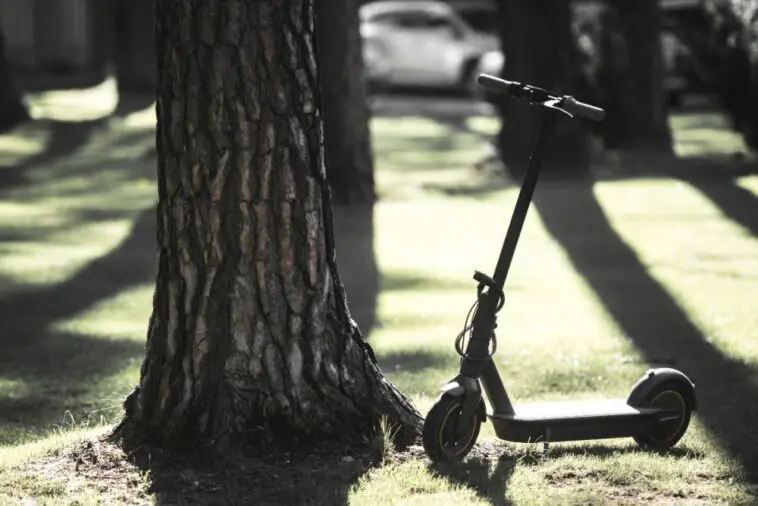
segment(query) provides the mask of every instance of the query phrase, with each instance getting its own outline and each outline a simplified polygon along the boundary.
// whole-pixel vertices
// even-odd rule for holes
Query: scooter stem
[[[545,153],[554,129],[558,113],[550,109],[542,109],[542,120],[529,161],[527,170],[522,183],[511,219],[501,250],[496,266],[493,278],[497,287],[502,291],[515,253],[516,248],[528,211],[538,179]]]

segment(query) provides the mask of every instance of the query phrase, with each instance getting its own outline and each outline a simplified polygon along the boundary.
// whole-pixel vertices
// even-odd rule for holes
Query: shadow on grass
[[[687,313],[647,271],[634,252],[611,226],[594,195],[592,182],[586,181],[538,190],[535,204],[547,230],[562,247],[576,270],[586,281],[624,333],[650,364],[674,366],[687,374],[697,384],[698,410],[697,415],[705,427],[744,467],[749,474],[758,473],[758,429],[749,421],[758,419],[758,404],[750,401],[758,398],[758,387],[753,369],[725,355],[705,337]],[[602,265],[612,257],[617,270],[624,273],[623,278],[608,276]]]
[[[384,272],[381,276],[380,284],[382,292],[391,291],[395,291],[418,290],[422,289],[438,291],[441,290],[451,290],[470,289],[473,295],[475,293],[476,283],[472,281],[463,281],[458,279],[440,278],[426,276],[417,274],[412,271],[395,271],[390,273]]]
[[[24,387],[18,394],[0,401],[0,426],[20,426],[28,433],[41,433],[68,409],[81,416],[102,399],[93,399],[92,392],[97,390],[99,380],[123,370],[126,365],[138,361],[144,353],[144,345],[138,342],[95,337],[56,331],[51,328],[55,323],[66,320],[127,289],[151,281],[154,276],[154,247],[155,212],[145,209],[136,221],[129,236],[115,249],[86,266],[67,280],[53,286],[16,292],[0,300],[0,370],[4,379],[21,382]],[[0,441],[1,445],[14,441]]]
[[[136,112],[142,111],[153,105],[156,100],[156,94],[140,93],[121,92],[118,97],[117,104],[112,114],[115,117],[123,117]]]
[[[0,446],[13,445],[47,434],[54,426],[66,426],[79,427],[83,424],[111,422],[121,408],[121,399],[112,398],[119,393],[109,393],[109,398],[98,398],[92,391],[99,391],[97,385],[103,378],[121,371],[138,360],[144,352],[144,346],[136,341],[126,340],[112,340],[86,335],[61,332],[49,332],[31,346],[20,347],[4,354],[0,362],[3,379],[22,380],[23,387],[20,391],[0,398]]]
[[[638,454],[650,456],[653,452],[637,446],[618,448],[620,447],[603,444],[595,444],[587,446],[582,446],[574,444],[568,445],[557,443],[550,446],[548,460],[559,459],[565,457],[590,457],[602,460],[622,455]],[[707,456],[704,452],[693,450],[683,446],[677,446],[664,452],[660,452],[656,454],[679,459],[689,459],[698,460]],[[532,451],[518,459],[520,465],[539,465],[544,463],[545,459],[541,451]]]
[[[745,229],[754,236],[758,238],[758,197],[750,191],[737,185],[734,181],[718,182],[710,182],[699,180],[685,180],[711,201],[716,206],[730,219]]]
[[[517,465],[517,459],[509,455],[501,455],[496,460],[496,464],[493,470],[491,465],[494,458],[486,456],[476,456],[468,458],[462,462],[447,462],[430,465],[430,471],[447,479],[450,483],[466,487],[472,490],[480,497],[494,506],[507,506],[512,504],[506,497],[508,483]]]
[[[155,504],[162,505],[190,504],[265,505],[277,506],[285,504],[338,506],[349,504],[349,494],[360,478],[377,464],[375,452],[369,447],[357,449],[360,445],[349,446],[324,442],[316,449],[301,448],[296,450],[259,448],[245,449],[243,455],[230,455],[224,458],[210,456],[207,452],[190,455],[140,449],[134,455],[137,465],[149,474],[150,490],[155,496]]]
[[[0,187],[4,188],[21,186],[27,183],[26,173],[30,168],[53,162],[58,159],[64,158],[71,155],[86,144],[95,132],[106,125],[108,118],[99,118],[94,120],[80,121],[68,121],[46,120],[40,122],[49,124],[49,136],[43,151],[30,157],[21,163],[16,165],[0,167]]]

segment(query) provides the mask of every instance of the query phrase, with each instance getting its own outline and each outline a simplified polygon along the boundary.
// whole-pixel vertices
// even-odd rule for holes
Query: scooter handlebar
[[[512,91],[520,86],[520,83],[509,81],[486,74],[480,74],[477,79],[477,84],[486,89],[493,92],[503,94],[511,94]]]
[[[605,111],[598,107],[581,102],[570,96],[566,96],[563,102],[563,109],[570,114],[583,117],[595,121],[602,121],[605,117]]]
[[[542,104],[548,100],[561,100],[557,107],[562,109],[569,114],[596,121],[602,121],[605,116],[605,111],[598,107],[581,102],[570,96],[561,96],[533,86],[527,85],[514,81],[510,81],[486,74],[480,74],[477,79],[478,85],[492,92],[500,94],[507,94],[515,98],[524,98],[534,103]]]

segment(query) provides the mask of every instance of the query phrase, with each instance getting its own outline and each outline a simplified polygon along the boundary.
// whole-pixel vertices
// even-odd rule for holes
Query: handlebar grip
[[[510,94],[513,89],[520,85],[518,83],[509,81],[487,74],[480,74],[477,79],[477,84],[482,87],[492,92],[504,94]]]
[[[605,111],[598,107],[581,102],[569,96],[565,98],[563,105],[563,109],[570,114],[596,121],[602,121],[605,117]]]

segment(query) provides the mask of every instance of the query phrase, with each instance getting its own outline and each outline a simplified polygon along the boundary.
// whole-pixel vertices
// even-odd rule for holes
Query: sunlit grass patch
[[[147,325],[151,310],[154,285],[150,283],[141,285],[121,292],[113,298],[104,300],[82,314],[76,315],[70,319],[54,324],[52,330],[60,332],[65,332],[97,336],[106,339],[127,339],[142,342],[146,339]]]
[[[612,220],[646,267],[650,275],[659,280],[700,328],[707,339],[717,345],[720,351],[738,359],[758,366],[758,314],[756,307],[755,287],[758,282],[758,239],[742,229],[739,223],[731,220],[708,196],[687,183],[679,182],[630,182],[623,185],[600,185],[597,194]],[[737,188],[725,183],[712,182],[707,187],[722,192],[724,199],[740,197]]]
[[[32,117],[50,119],[61,121],[83,121],[101,118],[110,114],[114,111],[118,98],[115,79],[111,77],[99,84],[86,89],[64,90],[53,90],[31,94],[26,97]]]
[[[671,116],[669,122],[672,132],[676,154],[683,157],[705,155],[727,155],[737,153],[747,153],[748,150],[741,136],[737,133],[731,130],[728,120],[725,116],[717,113],[706,113],[700,112],[692,114],[676,114]]]
[[[18,164],[23,162],[41,151],[48,140],[50,133],[45,123],[32,122],[18,127],[7,133],[0,135],[0,167],[4,167],[0,172],[0,176],[7,174],[7,170]]]
[[[48,348],[48,353],[56,354],[56,347],[65,346],[57,353],[61,363],[51,366],[45,361],[36,365],[31,357],[23,373],[23,379],[0,377],[0,395],[8,409],[12,409],[16,413],[5,413],[4,427],[0,434],[0,445],[34,439],[44,434],[56,425],[66,425],[111,423],[120,416],[122,400],[137,382],[142,359],[152,293],[152,285],[143,285],[122,292],[112,298],[103,301],[81,314],[74,315],[69,319],[53,323],[48,330],[49,337],[35,345]]]
[[[751,175],[749,176],[745,176],[738,178],[735,182],[735,184],[744,189],[751,192],[758,198],[758,175]]]
[[[56,227],[48,225],[41,230],[38,238],[32,233],[30,239],[10,242],[0,247],[3,260],[0,274],[11,280],[29,285],[42,285],[62,282],[75,272],[114,247],[128,235],[132,224],[131,220],[119,220],[96,223],[85,223],[77,226],[68,224],[68,220],[60,219],[58,226],[64,230],[58,233]],[[39,227],[40,223],[34,223]]]
[[[638,504],[643,503],[666,504],[734,504],[749,501],[749,497],[737,487],[730,462],[724,457],[709,455],[707,445],[688,447],[675,455],[652,456],[634,448],[627,443],[584,443],[580,445],[567,444],[554,446],[548,461],[530,446],[505,444],[489,447],[486,454],[470,458],[460,465],[442,464],[434,466],[415,460],[403,461],[371,471],[362,477],[351,497],[351,504],[436,504],[439,500],[452,504]]]

